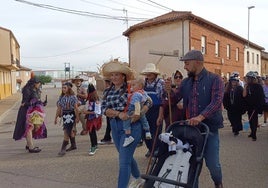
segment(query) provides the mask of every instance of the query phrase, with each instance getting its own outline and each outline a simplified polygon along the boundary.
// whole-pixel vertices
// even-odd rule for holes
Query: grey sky
[[[21,64],[34,70],[47,69],[63,69],[66,61],[76,70],[87,70],[96,71],[97,67],[110,59],[119,57],[121,61],[128,61],[128,57],[127,38],[121,35],[127,28],[126,22],[118,20],[96,18],[77,15],[41,8],[12,0],[1,0],[0,11],[0,26],[11,30],[14,34],[20,45],[21,53]],[[251,41],[263,47],[268,51],[268,24],[266,24],[268,5],[268,0],[224,0],[220,1],[210,0],[153,0],[157,3],[177,11],[192,11],[193,14],[208,20],[246,39],[248,31],[248,6],[255,6],[250,12],[250,41]],[[26,0],[30,2],[44,4],[62,8],[83,11],[120,17],[126,16],[126,12],[123,12],[123,9],[127,10],[128,17],[141,18],[152,18],[168,12],[171,10],[159,7],[147,0],[41,0]],[[130,26],[139,22],[128,21],[128,25]]]

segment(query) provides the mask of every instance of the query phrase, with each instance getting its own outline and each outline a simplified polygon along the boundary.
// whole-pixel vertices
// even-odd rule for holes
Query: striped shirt
[[[76,96],[75,95],[71,95],[69,96],[65,95],[61,97],[60,97],[58,101],[57,100],[57,105],[59,105],[62,109],[63,110],[69,110],[73,111],[75,107],[75,104],[79,103],[78,102],[78,100]]]

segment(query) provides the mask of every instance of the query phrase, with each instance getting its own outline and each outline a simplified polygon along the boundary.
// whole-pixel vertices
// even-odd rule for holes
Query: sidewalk
[[[0,121],[2,121],[2,120],[6,115],[13,107],[14,106],[21,101],[21,94],[22,93],[18,92],[14,94],[13,95],[1,100],[0,101]]]

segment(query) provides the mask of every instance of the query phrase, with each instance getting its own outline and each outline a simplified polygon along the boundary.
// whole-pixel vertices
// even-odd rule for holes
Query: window
[[[201,50],[202,54],[205,54],[206,52],[206,37],[205,36],[201,36]]]
[[[215,43],[215,56],[218,57],[220,56],[219,51],[219,41],[216,40]]]
[[[236,56],[235,57],[236,61],[239,61],[239,48],[236,48]]]
[[[229,43],[227,46],[227,52],[226,56],[227,54],[227,59],[230,59],[231,57],[231,47]]]
[[[249,51],[247,51],[247,57],[246,58],[248,64],[249,62]]]
[[[256,60],[258,66],[259,63],[259,54],[256,54]]]
[[[252,64],[254,64],[254,53],[252,51]]]

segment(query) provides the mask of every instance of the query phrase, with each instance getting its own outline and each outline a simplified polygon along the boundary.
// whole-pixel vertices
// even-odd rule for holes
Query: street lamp
[[[249,32],[250,18],[250,9],[255,8],[255,6],[249,6],[248,9],[248,46],[247,46],[249,49]]]

